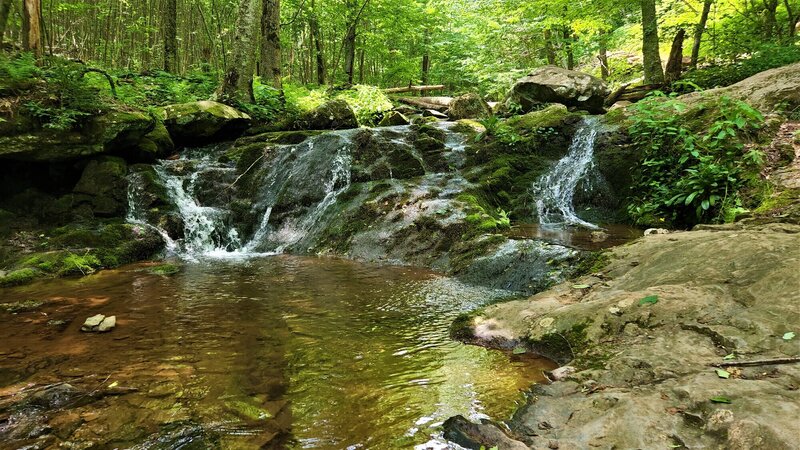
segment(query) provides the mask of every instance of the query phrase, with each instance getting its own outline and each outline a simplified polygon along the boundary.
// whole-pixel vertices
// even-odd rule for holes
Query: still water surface
[[[0,303],[33,300],[45,302],[37,310],[13,314],[0,311],[0,399],[7,402],[24,389],[65,381],[85,391],[115,392],[90,403],[74,401],[56,410],[25,412],[53,429],[51,442],[94,443],[100,448],[178,448],[176,442],[230,448],[393,449],[435,442],[442,421],[453,415],[507,419],[530,384],[541,380],[541,370],[554,367],[548,361],[460,344],[448,338],[448,327],[457,315],[509,294],[468,286],[425,270],[367,265],[336,259],[278,256],[236,261],[203,261],[186,265],[179,274],[169,277],[150,274],[141,265],[105,272],[79,280],[59,280],[0,292]],[[99,313],[117,316],[117,329],[105,335],[87,334],[78,331],[84,318]]]

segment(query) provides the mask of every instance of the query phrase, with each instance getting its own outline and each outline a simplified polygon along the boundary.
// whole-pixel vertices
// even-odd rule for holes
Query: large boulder
[[[609,88],[603,80],[587,74],[554,66],[546,66],[535,70],[525,77],[516,82],[506,98],[505,105],[508,110],[521,107],[522,112],[528,112],[543,104],[552,103],[557,103],[586,110],[593,113],[604,113],[603,104],[609,93]]]
[[[478,95],[473,93],[469,93],[464,95],[454,98],[449,107],[447,114],[451,120],[470,119],[477,119],[486,118],[492,115],[492,111],[488,104]]]
[[[127,165],[123,159],[116,157],[105,156],[91,160],[84,169],[80,179],[73,190],[78,200],[85,199],[91,205],[94,215],[105,217],[123,216],[125,212],[127,203],[127,177],[128,170]]]
[[[703,103],[708,97],[717,98],[723,96],[728,96],[745,102],[765,113],[770,113],[779,108],[785,111],[791,111],[800,107],[800,63],[797,63],[762,72],[733,85],[729,86],[681,96],[681,100],[687,103]]]
[[[344,100],[340,99],[331,100],[312,110],[302,115],[295,124],[295,128],[299,129],[314,130],[329,130],[358,128],[359,125],[354,111]]]
[[[0,158],[19,161],[54,162],[73,160],[108,152],[116,152],[137,146],[144,136],[154,129],[156,121],[148,115],[140,112],[131,112],[113,111],[89,119],[74,130],[37,129],[28,126],[20,128],[25,131],[13,132],[0,137]]]
[[[195,144],[232,137],[243,131],[250,125],[251,119],[248,115],[229,106],[214,101],[198,101],[194,102],[164,106],[159,112],[172,139],[178,145]]]

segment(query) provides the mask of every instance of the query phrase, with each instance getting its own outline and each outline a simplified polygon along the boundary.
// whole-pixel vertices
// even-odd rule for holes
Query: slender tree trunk
[[[231,104],[254,102],[252,80],[254,72],[254,53],[255,47],[253,41],[256,17],[256,0],[239,0],[235,30],[232,46],[233,50],[232,59],[230,65],[224,72],[218,92],[218,97],[221,102]]]
[[[607,49],[607,33],[604,31],[600,33],[599,40],[599,50],[598,59],[600,63],[601,72],[601,76],[604,81],[610,76],[609,67]]]
[[[659,49],[659,42],[655,0],[641,0],[642,14],[643,40],[643,62],[645,83],[650,84],[662,84],[664,81],[664,74]]]
[[[2,44],[5,31],[7,26],[9,14],[11,9],[12,4],[12,0],[0,0],[0,44]]]
[[[164,4],[165,9],[164,14],[164,70],[169,73],[177,73],[178,55],[177,30],[177,0],[166,0]]]
[[[430,31],[426,27],[424,35],[424,46],[422,59],[421,72],[421,85],[427,85],[429,80],[430,64],[430,53],[429,49],[430,45]]]
[[[43,48],[42,48],[41,25],[40,19],[41,17],[41,0],[23,0],[22,44],[25,51],[30,51],[38,58],[42,56]]]
[[[777,12],[778,0],[762,0],[764,8],[764,36],[768,41],[774,38],[778,28],[777,19]]]
[[[320,33],[316,10],[314,4],[314,0],[311,0],[311,13],[309,21],[309,26],[312,39],[314,42],[315,58],[316,62],[317,82],[320,85],[324,85],[326,81],[325,67],[323,45]]]
[[[699,60],[699,56],[702,40],[703,33],[704,34],[713,0],[704,0],[703,8],[700,19],[695,29],[692,48],[691,59],[691,67],[696,68]]]
[[[262,7],[261,25],[260,68],[260,74],[263,79],[268,82],[276,89],[282,89],[281,54],[280,31],[280,0],[263,0]]]
[[[783,0],[784,5],[787,12],[788,30],[788,35],[791,41],[796,35],[797,33],[798,24],[800,23],[800,10],[796,14],[789,0]],[[2,19],[0,16],[0,20]]]
[[[669,58],[667,63],[665,77],[667,82],[672,82],[680,79],[682,71],[683,51],[683,44],[685,37],[685,29],[679,29],[673,41]]]
[[[571,29],[568,27],[563,30],[563,38],[565,43],[566,55],[566,65],[568,70],[573,70],[575,66],[574,52],[573,45],[573,37],[571,34]]]
[[[548,65],[556,65],[556,54],[552,39],[552,32],[549,28],[544,30],[545,51]]]
[[[345,64],[345,73],[347,77],[347,84],[353,84],[356,41],[357,36],[356,31],[357,25],[358,3],[354,0],[348,0],[347,3],[348,12],[349,16],[347,32],[344,40]]]

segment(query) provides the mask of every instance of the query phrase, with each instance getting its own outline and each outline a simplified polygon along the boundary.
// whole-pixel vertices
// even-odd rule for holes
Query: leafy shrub
[[[361,85],[356,85],[352,89],[344,91],[334,96],[334,98],[345,100],[353,109],[360,125],[375,125],[380,119],[383,113],[392,109],[393,105],[381,88],[373,86]]]
[[[763,162],[761,152],[753,149],[745,150],[744,142],[763,124],[763,118],[760,113],[745,103],[722,96],[718,103],[688,109],[687,105],[673,97],[658,94],[636,104],[630,132],[636,144],[644,152],[641,173],[633,190],[638,193],[628,208],[629,215],[639,224],[658,224],[666,222],[678,226],[688,226],[702,222],[722,221],[731,217],[733,211],[742,206],[737,193],[747,182],[748,176],[758,171]]]
[[[17,93],[31,88],[41,76],[41,72],[35,63],[35,59],[32,53],[23,53],[13,56],[8,55],[4,53],[0,53],[0,93]]]
[[[44,127],[61,130],[73,129],[81,118],[94,115],[99,113],[107,106],[98,95],[98,89],[91,86],[84,77],[87,69],[82,64],[71,62],[61,59],[51,59],[48,67],[44,69],[42,73],[46,82],[47,99],[29,101],[25,105],[29,114],[39,119]]]

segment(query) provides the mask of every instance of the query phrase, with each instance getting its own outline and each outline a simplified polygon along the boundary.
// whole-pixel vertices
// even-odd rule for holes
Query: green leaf
[[[576,284],[571,286],[574,289],[587,289],[591,287],[590,285],[584,284]]]
[[[716,369],[716,374],[717,374],[719,378],[727,379],[730,378],[730,373],[727,371],[723,369]]]
[[[723,359],[727,361],[727,360],[731,360],[736,359],[736,355],[733,353],[726,355]]]
[[[516,347],[512,350],[512,354],[517,355],[523,354],[527,353],[527,349],[523,347],[519,346],[517,347]]]
[[[701,202],[701,206],[703,210],[708,210],[710,206],[709,200],[706,199]]]
[[[659,299],[657,295],[653,295],[642,298],[639,302],[640,307],[641,306],[646,305],[650,305],[655,304],[657,303]]]
[[[796,335],[794,332],[787,332],[782,336],[783,340],[789,341],[790,340],[794,339]]]
[[[713,403],[719,403],[730,404],[733,402],[728,397],[722,396],[715,396],[709,400]]]

